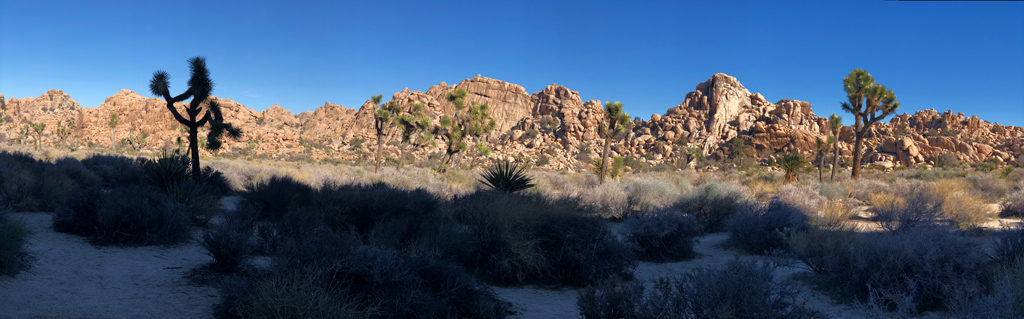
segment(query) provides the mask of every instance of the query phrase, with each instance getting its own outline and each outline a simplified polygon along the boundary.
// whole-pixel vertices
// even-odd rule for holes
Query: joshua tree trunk
[[[608,171],[608,154],[610,150],[610,146],[612,138],[609,136],[605,138],[605,142],[603,147],[601,165],[599,180],[599,184],[603,184],[605,180],[605,176],[607,175]]]
[[[377,134],[377,143],[375,161],[375,167],[374,172],[376,173],[378,172],[381,165],[381,159],[383,143],[383,138],[382,134]]]
[[[825,160],[824,155],[825,157],[826,152],[822,151],[819,151],[817,155],[818,166],[819,178],[819,183],[823,183],[823,167]]]
[[[189,135],[191,162],[191,168],[193,179],[196,181],[200,181],[201,173],[200,159],[199,154],[198,131],[198,126],[189,126]]]
[[[115,138],[115,130],[112,126],[110,129],[110,131],[111,149],[115,151],[116,151]]]
[[[863,141],[863,134],[858,131],[855,137],[855,145],[854,145],[852,169],[851,177],[854,179],[859,179],[860,172],[861,166],[861,157],[862,159],[861,149]]]
[[[838,146],[838,139],[837,137],[835,145],[833,145],[834,150],[833,157],[833,162],[831,170],[831,174],[830,178],[833,182],[834,181],[837,169],[838,169],[839,163],[840,152]]]

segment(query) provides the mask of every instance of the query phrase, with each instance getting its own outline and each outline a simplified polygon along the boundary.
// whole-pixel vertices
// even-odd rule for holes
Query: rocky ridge
[[[631,130],[612,149],[616,155],[628,156],[651,165],[685,163],[684,149],[693,149],[714,160],[726,157],[729,139],[739,138],[760,158],[786,152],[814,153],[815,140],[829,136],[827,119],[814,114],[809,102],[787,99],[769,103],[760,93],[751,93],[734,77],[715,73],[709,80],[698,84],[678,105],[645,120],[635,119]],[[531,95],[518,85],[478,75],[454,85],[440,83],[423,92],[406,89],[394,93],[390,98],[408,110],[415,101],[423,104],[427,114],[436,120],[455,111],[444,95],[457,89],[467,90],[467,103],[487,103],[497,124],[494,132],[484,138],[496,149],[490,159],[530,159],[552,169],[579,169],[585,167],[601,148],[596,130],[602,119],[602,101],[582,99],[578,92],[553,84]],[[111,138],[123,149],[155,153],[177,148],[184,133],[167,112],[161,99],[146,97],[129,90],[121,90],[96,108],[84,108],[60,90],[51,90],[36,98],[1,98],[0,141],[32,143],[36,134],[25,125],[40,122],[47,124],[41,138],[42,144],[110,148]],[[282,158],[337,159],[367,159],[373,139],[372,106],[368,100],[356,110],[328,102],[314,110],[295,114],[275,105],[259,113],[227,98],[215,98],[222,107],[225,117],[244,131],[242,139],[227,141],[217,155]],[[974,163],[990,160],[1018,165],[1024,160],[1024,128],[992,123],[958,113],[927,110],[890,117],[890,122],[876,124],[868,135],[865,154],[866,163],[889,167],[897,165],[929,165],[953,159]],[[420,160],[442,151],[443,142],[439,141],[407,153]],[[845,126],[839,136],[839,148],[844,155],[852,154],[853,130]],[[394,158],[407,146],[396,145],[397,134],[392,134],[387,151]],[[71,120],[76,124],[65,137],[57,133],[57,127]],[[118,114],[119,123],[112,130],[108,124],[111,114]],[[471,149],[463,153],[475,156]]]

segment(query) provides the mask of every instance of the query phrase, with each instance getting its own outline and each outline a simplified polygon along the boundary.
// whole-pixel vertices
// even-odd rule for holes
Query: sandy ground
[[[189,270],[212,260],[197,243],[191,242],[171,247],[97,247],[90,244],[82,237],[54,232],[51,227],[52,213],[15,213],[13,217],[23,219],[32,232],[27,249],[34,258],[31,268],[13,277],[0,277],[0,318],[212,318],[211,306],[219,300],[216,289],[196,286],[182,276]]]

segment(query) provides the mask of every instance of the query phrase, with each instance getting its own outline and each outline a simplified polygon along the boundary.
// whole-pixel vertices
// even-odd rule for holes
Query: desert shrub
[[[596,215],[605,217],[618,218],[624,217],[627,213],[629,209],[628,203],[629,197],[619,184],[613,181],[610,181],[603,184],[599,184],[579,192],[578,197],[580,204],[590,211],[593,211]]]
[[[6,205],[10,206],[16,211],[51,211],[60,205],[70,191],[78,186],[77,182],[71,178],[65,170],[52,164],[39,161],[26,154],[17,154],[2,152],[0,156],[0,197]]]
[[[574,202],[567,200],[548,200],[538,195],[514,194],[503,194],[492,192],[481,192],[455,199],[448,206],[447,213],[456,222],[465,226],[462,232],[449,235],[454,246],[448,248],[451,255],[471,272],[488,281],[500,284],[523,284],[527,283],[581,285],[616,275],[626,276],[631,274],[635,261],[631,251],[616,239],[602,219],[589,214]]]
[[[640,260],[658,262],[677,261],[694,257],[693,247],[696,238],[700,233],[700,226],[692,216],[684,215],[672,210],[662,210],[655,212],[628,217],[625,222],[625,228],[627,229],[626,242],[633,250]]]
[[[875,213],[875,219],[883,229],[890,231],[902,231],[924,225],[933,221],[941,211],[941,201],[931,196],[920,186],[912,186],[911,190],[894,192],[876,193],[869,196],[869,200]],[[901,194],[906,194],[904,198]]]
[[[911,229],[901,232],[863,233],[859,234],[841,231],[811,231],[794,237],[792,245],[794,254],[817,273],[816,281],[830,292],[845,300],[861,300],[878,306],[883,309],[901,309],[915,311],[930,309],[940,309],[959,296],[967,295],[982,288],[980,274],[984,260],[975,243],[968,238],[945,229],[927,227]]]
[[[184,155],[172,155],[153,160],[143,159],[139,161],[143,171],[143,180],[164,192],[168,193],[177,186],[191,180],[190,160]]]
[[[1018,224],[1004,229],[995,236],[993,248],[993,259],[1000,264],[1007,264],[1024,257],[1024,225]]]
[[[975,174],[969,174],[964,180],[970,184],[972,190],[977,194],[983,196],[988,200],[997,201],[1008,194],[1011,190],[1010,184],[996,176],[989,174],[973,173]]]
[[[15,219],[9,215],[9,209],[0,209],[0,275],[12,276],[16,274],[27,265],[27,254],[24,248],[28,234],[28,230],[22,221]]]
[[[222,317],[250,317],[253,312],[265,313],[273,317],[274,309],[290,309],[289,303],[295,303],[313,311],[328,311],[348,317],[393,318],[452,318],[459,317],[482,318],[502,318],[510,314],[510,305],[498,299],[490,289],[479,284],[456,265],[429,258],[407,257],[389,249],[362,245],[352,238],[328,232],[293,239],[286,243],[280,254],[276,254],[271,271],[222,288],[222,300],[217,312]],[[260,291],[259,285],[282,280],[300,289],[293,291],[289,289]],[[342,308],[328,308],[332,302]]]
[[[191,180],[186,180],[180,183],[172,185],[166,191],[169,196],[187,209],[192,223],[199,226],[205,226],[214,215],[220,211],[220,191],[216,190],[216,186],[210,186],[202,184],[198,184]]]
[[[818,194],[830,200],[841,200],[846,199],[849,195],[846,189],[839,185],[835,184],[822,183],[815,186],[818,192]]]
[[[1015,261],[997,270],[990,289],[987,293],[974,296],[969,296],[960,301],[951,305],[949,311],[950,316],[954,318],[1024,318],[1024,258]]]
[[[864,178],[862,179],[857,179],[850,182],[847,187],[851,196],[863,202],[870,202],[870,196],[873,194],[881,193],[890,191],[890,185],[878,180]]]
[[[801,297],[799,287],[790,280],[774,281],[771,266],[748,263],[733,260],[720,269],[701,268],[675,278],[661,278],[646,293],[643,285],[621,281],[609,282],[588,288],[581,293],[577,305],[584,318],[784,318],[817,318],[822,316],[800,303]]]
[[[142,168],[136,161],[130,158],[122,156],[102,155],[94,155],[82,160],[81,163],[95,174],[105,186],[142,184],[144,176]]]
[[[954,226],[962,230],[975,229],[979,228],[989,217],[988,204],[983,198],[968,192],[957,192],[944,198],[941,207],[943,217],[949,221]]]
[[[670,206],[674,200],[678,197],[678,193],[673,190],[671,186],[664,182],[656,180],[647,180],[633,179],[622,183],[623,188],[627,195],[627,205],[631,211],[640,212],[653,211],[665,207]]]
[[[254,248],[251,241],[252,230],[249,219],[236,213],[235,215],[227,216],[224,221],[207,231],[200,240],[200,244],[214,260],[211,268],[217,271],[226,272],[232,272],[238,270],[253,251]]]
[[[854,215],[849,206],[845,201],[837,200],[829,200],[824,203],[819,215],[811,216],[811,223],[816,227],[823,229],[836,230],[849,228],[851,225],[850,220]]]
[[[801,186],[789,184],[780,187],[775,200],[786,204],[799,210],[809,216],[813,216],[818,215],[820,209],[826,200],[824,196],[820,195],[818,191],[808,186]]]
[[[94,189],[86,190],[78,194],[55,214],[54,230],[92,237],[93,243],[100,245],[118,244],[129,245],[148,245],[173,244],[181,242],[190,237],[190,222],[187,210],[181,205],[155,189],[146,187],[121,187],[103,191]]]
[[[717,232],[723,229],[725,221],[742,209],[750,204],[750,198],[743,190],[735,186],[711,182],[700,188],[682,196],[673,206],[681,212],[695,217],[702,224],[704,232]]]
[[[1024,187],[1021,187],[1009,194],[1002,204],[999,216],[1002,217],[1024,217]]]
[[[326,280],[319,273],[295,272],[284,274],[254,278],[232,277],[221,287],[222,301],[215,309],[216,318],[238,318],[271,319],[283,318],[344,319],[371,318],[376,309],[369,307],[363,307],[355,300],[343,299],[333,296],[329,290],[320,283]]]
[[[53,227],[55,231],[65,233],[87,236],[91,236],[96,234],[98,230],[98,201],[104,193],[97,187],[93,187],[77,191],[69,195],[65,203],[60,207],[56,209],[53,219]]]
[[[730,243],[750,253],[761,254],[769,253],[777,250],[782,251],[788,250],[790,237],[795,233],[805,231],[809,226],[809,218],[797,207],[785,202],[774,201],[764,207],[755,207],[744,209],[727,221],[726,230],[730,232]]]
[[[588,287],[580,292],[577,301],[577,306],[583,318],[594,319],[645,318],[639,312],[644,302],[645,288],[642,283],[634,281],[624,281],[620,279],[609,279]]]
[[[290,177],[284,176],[273,176],[265,180],[252,183],[246,186],[246,191],[242,193],[243,199],[251,205],[259,220],[269,219],[276,220],[281,218],[290,208],[311,203],[314,197],[314,189],[309,185],[298,182]]]

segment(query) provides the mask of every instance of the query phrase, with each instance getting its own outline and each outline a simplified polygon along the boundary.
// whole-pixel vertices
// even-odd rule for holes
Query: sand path
[[[28,240],[27,250],[34,258],[31,268],[12,277],[0,277],[0,318],[212,318],[212,304],[219,300],[215,288],[195,286],[183,276],[188,270],[213,261],[195,241],[170,247],[99,247],[89,244],[85,238],[52,231],[52,213],[13,213],[14,218],[23,219],[32,233]]]

